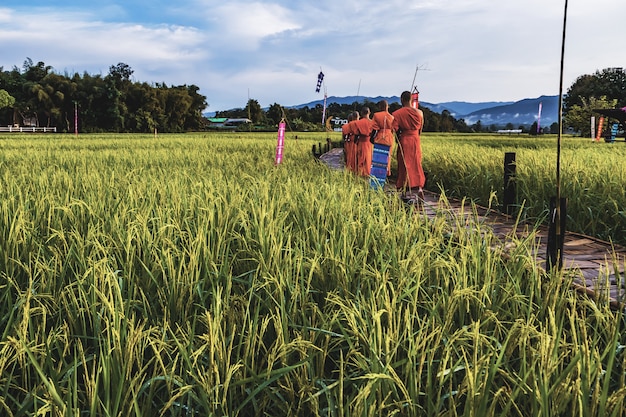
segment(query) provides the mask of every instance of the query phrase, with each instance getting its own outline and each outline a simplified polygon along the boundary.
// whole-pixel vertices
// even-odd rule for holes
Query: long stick
[[[567,16],[568,0],[565,0],[564,17],[563,23],[562,44],[561,52],[560,73],[559,100],[559,111],[558,116],[559,130],[557,144],[557,162],[556,173],[557,213],[560,214],[559,205],[561,194],[560,168],[561,152],[562,125],[563,101],[563,89],[564,67],[565,42],[566,36],[566,28]],[[557,225],[557,233],[559,226],[560,221]]]
[[[417,64],[416,67],[415,71],[414,76],[411,87],[410,87],[409,91],[413,91],[412,90],[415,85],[416,78],[419,68],[419,64]]]
[[[561,54],[560,69],[560,76],[558,114],[558,118],[559,128],[557,144],[556,179],[556,196],[551,215],[551,221],[548,241],[547,266],[551,268],[556,267],[560,269],[562,267],[564,234],[566,230],[562,230],[562,217],[566,213],[562,213],[561,206],[561,180],[560,176],[561,144],[562,135],[563,91],[564,59],[566,32],[567,10],[568,0],[565,0]]]

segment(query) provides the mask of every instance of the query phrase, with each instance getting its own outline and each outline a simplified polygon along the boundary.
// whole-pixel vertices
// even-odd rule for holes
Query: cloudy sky
[[[107,74],[110,66],[122,62],[131,66],[135,81],[173,85],[195,84],[206,97],[210,111],[244,107],[249,96],[265,107],[275,102],[287,107],[323,98],[315,90],[318,72],[323,69],[328,95],[392,96],[410,88],[417,67],[417,83],[421,100],[433,103],[449,101],[513,101],[558,93],[564,0],[174,0],[59,0],[53,3],[41,0],[3,0],[0,6],[0,65],[6,70],[21,66],[27,58],[52,66],[57,73]],[[626,14],[626,0],[569,0],[564,83],[565,90],[581,75],[610,67],[626,66],[621,25]]]

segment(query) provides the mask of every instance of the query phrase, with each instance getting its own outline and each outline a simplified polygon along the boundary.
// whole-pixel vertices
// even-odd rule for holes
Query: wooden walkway
[[[626,257],[626,247],[617,246],[605,241],[581,234],[566,232],[564,241],[563,266],[566,273],[572,276],[574,289],[596,299],[608,301],[614,309],[624,309],[626,301],[626,281],[624,276]],[[503,246],[512,245],[514,239],[525,239],[531,236],[536,240],[529,247],[540,268],[545,268],[547,254],[548,226],[538,226],[521,223],[517,224],[516,219],[491,209],[473,205],[469,200],[445,199],[434,193],[425,191],[425,201],[419,211],[430,218],[447,213],[457,219],[465,217],[469,221],[477,221],[486,226],[490,227],[496,237],[501,241]],[[320,160],[333,169],[343,169],[343,149],[332,149],[320,157]],[[393,192],[394,188],[386,185],[386,190]]]

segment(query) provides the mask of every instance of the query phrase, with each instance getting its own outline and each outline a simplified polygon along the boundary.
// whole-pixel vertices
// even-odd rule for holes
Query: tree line
[[[165,132],[180,132],[203,129],[206,121],[202,114],[207,105],[205,96],[199,94],[199,87],[192,85],[168,86],[164,83],[151,84],[131,80],[133,69],[125,63],[110,66],[108,75],[72,74],[59,74],[43,62],[35,63],[28,57],[21,70],[15,66],[9,71],[0,66],[0,124],[10,124],[24,126],[56,127],[59,132],[74,132],[75,114],[78,114],[78,131],[90,133],[97,132],[150,132],[156,129]]]
[[[307,106],[286,108],[275,102],[264,111],[256,99],[249,99],[245,107],[216,112],[215,117],[228,118],[249,118],[257,128],[270,130],[275,128],[282,119],[286,120],[292,130],[297,131],[320,131],[326,129],[321,120],[323,116],[343,119],[347,119],[348,115],[356,110],[360,112],[363,107],[369,107],[372,112],[377,111],[377,104],[367,99],[350,104],[328,103],[325,114],[322,103],[311,107]],[[467,133],[475,131],[475,125],[468,126],[463,119],[455,119],[450,112],[445,109],[441,114],[436,113],[425,107],[420,107],[424,113],[424,131],[435,132],[456,132]],[[400,108],[400,103],[389,103],[389,111],[392,112]],[[250,127],[242,126],[243,131]]]
[[[208,122],[202,113],[207,107],[206,97],[200,94],[197,85],[168,86],[164,83],[151,84],[132,81],[133,68],[124,63],[111,66],[107,75],[75,74],[59,74],[42,62],[35,63],[27,57],[21,69],[14,67],[9,71],[0,66],[0,124],[11,124],[23,126],[56,127],[59,132],[74,132],[74,112],[78,113],[78,131],[83,132],[151,132],[155,129],[162,132],[180,132],[206,129]],[[626,73],[623,68],[608,68],[595,73],[580,76],[570,87],[564,97],[564,125],[587,137],[590,131],[590,119],[595,109],[622,107],[626,106]],[[250,118],[256,130],[274,130],[282,119],[286,120],[292,131],[323,130],[322,118],[324,109],[320,103],[312,107],[286,108],[275,102],[264,110],[255,99],[249,99],[244,108],[216,112],[216,117]],[[468,126],[464,119],[456,119],[447,109],[438,114],[423,106],[425,120],[424,130],[430,132],[457,132],[462,133],[495,131],[499,129],[521,129],[532,134],[537,131],[536,126],[484,125],[479,121]],[[377,104],[366,100],[349,104],[329,103],[326,109],[326,117],[346,119],[350,113],[365,106],[375,111]],[[391,113],[400,107],[400,103],[390,103]],[[551,133],[558,133],[558,123],[549,127]],[[240,129],[251,129],[250,125]]]

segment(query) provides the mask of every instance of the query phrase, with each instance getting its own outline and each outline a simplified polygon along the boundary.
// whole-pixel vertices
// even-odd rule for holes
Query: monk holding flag
[[[411,199],[423,198],[423,187],[425,183],[425,177],[422,166],[422,153],[421,148],[420,135],[423,124],[423,113],[418,109],[411,106],[411,93],[405,90],[401,95],[401,99],[402,107],[393,113],[394,119],[392,127],[398,133],[398,148],[397,152],[398,168],[398,175],[396,183],[396,188],[402,190],[404,197]]]
[[[374,113],[372,120],[372,127],[373,143],[389,146],[389,155],[392,155],[392,146],[394,141],[394,137],[392,128],[393,124],[394,116],[389,113],[388,108],[388,103],[385,99],[378,103],[379,112]],[[391,175],[391,156],[388,160],[387,169],[387,175]]]

